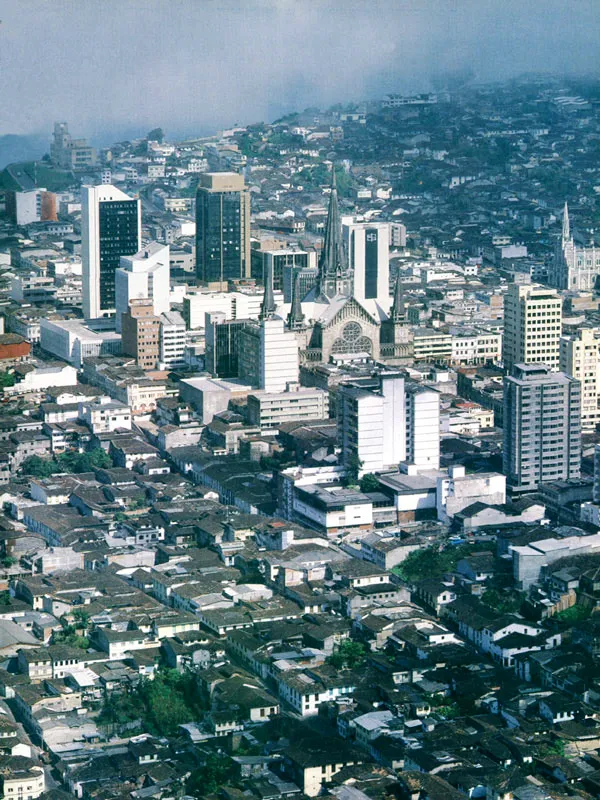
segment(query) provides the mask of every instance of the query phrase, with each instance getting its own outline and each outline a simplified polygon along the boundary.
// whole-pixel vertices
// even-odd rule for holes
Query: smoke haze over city
[[[220,126],[273,119],[294,109],[381,97],[386,91],[427,91],[433,74],[470,69],[476,80],[502,79],[527,71],[584,74],[596,70],[599,62],[600,17],[596,0],[517,0],[425,0],[377,0],[367,3],[350,0],[203,0],[147,0],[88,2],[26,0],[25,4],[7,0],[0,4],[0,66],[1,72],[0,135],[47,132],[53,119],[68,119],[74,131],[98,140],[115,135],[136,135],[158,124],[179,135],[208,132]]]

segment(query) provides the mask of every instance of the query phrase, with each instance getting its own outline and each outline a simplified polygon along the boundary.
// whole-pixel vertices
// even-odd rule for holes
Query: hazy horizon
[[[600,61],[600,17],[597,0],[519,0],[420,0],[373,0],[369,4],[352,0],[133,0],[105,0],[101,5],[89,0],[23,0],[0,0],[0,67],[2,71],[0,134],[50,135],[54,120],[67,120],[73,135],[90,137],[96,144],[142,134],[159,125],[173,136],[202,135],[232,124],[272,120],[290,111],[379,97],[390,91],[417,92],[429,89],[432,74],[470,68],[478,80],[502,80],[530,70],[566,74],[597,74]]]

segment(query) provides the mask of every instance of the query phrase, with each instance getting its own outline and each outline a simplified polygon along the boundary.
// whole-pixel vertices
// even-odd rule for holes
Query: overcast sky
[[[427,89],[432,72],[471,66],[478,79],[504,78],[530,69],[585,74],[600,69],[600,0],[356,0],[0,0],[0,134],[48,132],[54,120],[68,120],[72,132],[97,138],[141,134],[158,124],[174,135],[209,131],[227,125],[273,119],[290,110],[382,96],[387,91],[417,91]]]

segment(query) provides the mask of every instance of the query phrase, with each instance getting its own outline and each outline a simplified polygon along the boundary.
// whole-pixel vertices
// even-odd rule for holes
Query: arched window
[[[334,341],[331,352],[335,354],[372,353],[372,342],[370,338],[364,335],[361,325],[355,321],[351,321],[346,324],[342,330],[340,337]]]

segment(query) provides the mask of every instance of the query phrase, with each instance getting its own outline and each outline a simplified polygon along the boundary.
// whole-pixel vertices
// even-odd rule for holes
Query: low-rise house
[[[323,785],[329,782],[333,776],[345,767],[349,767],[363,762],[363,757],[356,752],[341,740],[316,737],[309,742],[303,741],[293,744],[284,751],[284,771],[300,788],[308,797],[315,797],[320,794]]]
[[[286,669],[284,663],[274,674],[274,679],[278,687],[279,696],[298,713],[302,716],[310,716],[318,713],[320,704],[353,694],[356,688],[358,676],[353,673],[331,669],[327,667],[301,670]]]
[[[22,756],[1,756],[0,761],[0,772],[1,790],[4,798],[13,798],[23,800],[35,800],[46,790],[45,773],[43,767],[35,760]]]

